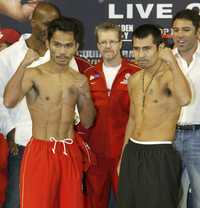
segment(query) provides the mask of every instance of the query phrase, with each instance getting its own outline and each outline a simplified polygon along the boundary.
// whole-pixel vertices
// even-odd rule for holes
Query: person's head
[[[59,65],[65,65],[69,63],[71,59],[76,53],[79,47],[79,43],[80,31],[78,25],[76,21],[74,21],[74,18],[61,17],[57,19],[56,19],[49,24],[48,29],[48,46],[50,50],[51,58],[52,61]]]
[[[150,24],[143,24],[145,25],[138,26],[133,32],[132,38],[133,42],[133,55],[137,64],[142,68],[148,68],[152,66],[157,62],[159,53],[159,47],[162,42],[161,31],[156,25]]]
[[[95,33],[97,44],[98,49],[104,61],[109,62],[115,61],[121,59],[121,55],[122,39],[122,33],[120,27],[117,25],[109,22],[105,22],[95,27]]]
[[[199,16],[197,12],[197,11],[186,9],[184,10],[182,10],[177,13],[172,20],[172,24],[174,41],[175,45],[181,53],[188,52],[194,53],[195,50],[197,46],[198,35],[199,21]]]
[[[59,10],[55,5],[50,3],[40,2],[35,9],[33,13],[31,22],[32,30],[32,34],[36,39],[37,40],[42,42],[45,43],[47,36],[47,27],[50,22],[55,19],[59,18],[61,15],[60,11]]]
[[[18,41],[21,35],[19,32],[12,28],[1,28],[0,31],[0,51],[6,48],[17,41]]]

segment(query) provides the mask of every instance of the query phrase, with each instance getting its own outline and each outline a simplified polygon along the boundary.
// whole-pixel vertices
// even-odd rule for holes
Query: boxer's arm
[[[7,108],[11,108],[16,106],[23,98],[30,89],[32,88],[33,84],[32,80],[31,73],[30,69],[26,69],[22,67],[20,67],[13,76],[6,86],[4,93],[4,104]]]
[[[92,100],[90,91],[87,79],[84,75],[83,78],[83,79],[81,84],[79,88],[78,105],[78,110],[80,115],[80,119],[82,124],[85,128],[87,128],[91,127],[94,121],[96,115],[96,111]]]
[[[18,102],[22,100],[22,99],[28,91],[32,88],[33,84],[33,82],[32,80],[34,76],[34,70],[32,69],[27,69],[28,66],[36,60],[37,60],[39,56],[38,55],[36,52],[30,49],[29,49],[26,54],[23,60],[17,70],[13,76],[9,81],[6,86],[4,93],[4,105],[9,108],[11,108],[15,106]]]
[[[174,55],[173,54],[171,49],[164,47],[160,47],[159,50],[159,56],[169,67],[171,71],[172,75],[172,91],[176,97],[179,104],[182,106],[188,105],[190,103],[192,95],[190,87],[188,82],[186,78],[182,72],[178,64]]]

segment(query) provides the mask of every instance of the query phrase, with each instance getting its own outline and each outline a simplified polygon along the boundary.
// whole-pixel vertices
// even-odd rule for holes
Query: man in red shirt
[[[111,187],[111,185],[115,194],[117,190],[118,175],[117,177],[117,166],[120,156],[124,139],[125,130],[129,112],[129,99],[127,85],[129,76],[140,69],[134,64],[121,57],[121,52],[122,43],[121,36],[122,36],[120,28],[116,25],[112,23],[103,23],[96,27],[96,32],[97,46],[102,57],[102,61],[84,72],[88,78],[94,103],[96,108],[96,122],[90,130],[88,138],[88,143],[93,151],[96,155],[97,159],[96,165],[89,168],[86,179],[87,183],[88,203],[88,207],[95,208],[107,208],[109,200]]]

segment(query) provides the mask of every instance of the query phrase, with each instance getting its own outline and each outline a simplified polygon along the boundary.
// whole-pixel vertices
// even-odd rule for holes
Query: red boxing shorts
[[[78,134],[74,139],[55,140],[53,137],[49,141],[32,138],[26,148],[22,162],[20,177],[20,208],[67,208],[65,207],[74,208],[83,208],[82,176],[82,172],[87,169],[92,162],[92,157],[90,153],[90,149]]]

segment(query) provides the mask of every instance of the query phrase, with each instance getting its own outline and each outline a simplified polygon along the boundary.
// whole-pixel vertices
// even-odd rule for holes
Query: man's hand
[[[10,154],[14,155],[18,155],[18,151],[19,152],[17,144],[15,142],[15,138],[14,140],[15,136],[15,129],[13,129],[7,134],[7,138],[9,149]]]
[[[29,19],[29,21],[32,17],[32,14],[39,1],[42,1],[40,0],[29,0],[27,3],[22,5],[22,10],[24,18],[25,19]]]
[[[22,5],[21,0],[1,0],[0,3],[0,12],[16,20],[20,21],[24,21],[29,19],[30,20],[32,16],[32,14],[39,1],[42,1],[40,0],[29,0],[27,3],[23,4]]]
[[[159,47],[159,58],[163,60],[166,64],[171,65],[175,64],[176,62],[176,60],[173,54],[171,49],[166,47],[165,46],[161,44]]]

